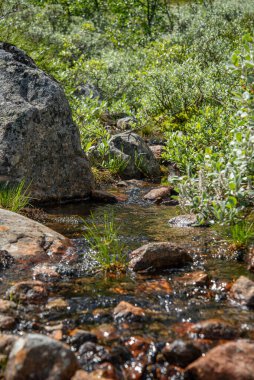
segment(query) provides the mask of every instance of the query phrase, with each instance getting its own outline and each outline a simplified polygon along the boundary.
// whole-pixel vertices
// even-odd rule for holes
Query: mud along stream
[[[123,201],[113,205],[84,202],[51,207],[44,210],[51,216],[47,222],[48,226],[72,239],[78,250],[80,256],[78,263],[62,262],[55,267],[58,277],[45,279],[51,296],[46,304],[20,306],[19,319],[14,332],[41,332],[71,345],[73,350],[79,355],[83,369],[89,371],[103,368],[105,377],[112,379],[181,379],[184,367],[211,348],[227,340],[235,340],[239,338],[254,338],[253,327],[254,315],[252,310],[233,303],[229,300],[227,295],[231,282],[243,275],[251,276],[245,265],[229,255],[220,233],[208,228],[195,228],[171,227],[167,221],[180,213],[179,207],[171,205],[156,205],[143,200],[143,196],[152,186],[134,184],[120,191]],[[88,245],[84,237],[84,225],[82,219],[89,221],[91,211],[98,224],[103,224],[103,216],[105,212],[113,212],[119,229],[120,238],[128,248],[129,252],[149,242],[171,241],[191,250],[194,258],[193,264],[177,270],[169,270],[153,275],[142,275],[129,272],[124,275],[104,275],[100,273],[93,273]],[[15,266],[2,273],[1,296],[14,282],[29,279],[34,275],[29,268],[21,273],[15,270]],[[118,314],[114,310],[121,301],[126,302],[124,311]],[[119,190],[114,188],[110,190],[119,196]],[[130,303],[134,308],[128,309]],[[79,351],[81,343],[84,347]]]

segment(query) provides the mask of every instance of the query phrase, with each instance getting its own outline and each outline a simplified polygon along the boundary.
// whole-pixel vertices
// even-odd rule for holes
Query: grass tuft
[[[0,207],[14,212],[18,212],[25,207],[28,206],[30,200],[29,187],[30,186],[26,187],[25,182],[25,180],[22,180],[18,185],[12,186],[5,183],[0,185]]]
[[[95,260],[98,262],[98,266],[100,270],[107,272],[124,272],[126,268],[127,262],[127,256],[125,252],[125,246],[120,240],[118,234],[118,229],[115,222],[114,216],[111,212],[110,214],[106,212],[104,214],[103,225],[97,224],[93,215],[91,213],[91,222],[86,222],[84,223],[86,230],[84,236],[88,241],[93,252]]]

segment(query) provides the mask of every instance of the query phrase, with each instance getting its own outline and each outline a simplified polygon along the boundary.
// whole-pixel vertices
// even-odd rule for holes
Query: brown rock
[[[9,330],[13,329],[16,323],[15,319],[11,316],[3,315],[5,314],[0,314],[0,330]]]
[[[46,254],[53,253],[66,253],[72,245],[69,239],[45,226],[35,221],[29,219],[23,216],[4,209],[0,209],[0,225],[8,227],[8,229],[0,231],[1,248],[6,251],[15,258],[22,258],[27,257],[27,260],[30,260],[29,256],[36,256],[38,257],[43,256],[45,260]]]
[[[162,352],[164,356],[170,364],[173,364],[181,367],[184,368],[202,355],[200,348],[195,345],[195,341],[189,341],[177,340],[172,343],[167,343],[163,349]]]
[[[14,285],[6,292],[6,296],[10,299],[23,303],[31,303],[35,304],[43,302],[45,302],[48,296],[47,290],[45,285],[43,282],[37,281],[26,281],[22,282],[19,282]]]
[[[201,338],[208,339],[218,340],[223,339],[233,339],[237,338],[238,334],[238,332],[236,328],[229,323],[222,321],[224,320],[214,319],[211,319],[203,321],[197,323],[190,327],[189,332],[189,333],[194,334]]]
[[[130,254],[129,268],[135,272],[139,272],[143,271],[150,272],[172,268],[176,268],[185,266],[193,261],[187,250],[175,244],[167,242],[162,242],[160,243],[150,243],[143,246],[137,249]]]
[[[159,293],[170,294],[174,291],[173,290],[168,281],[164,279],[159,279],[157,280],[147,281],[143,283],[139,284],[136,290],[139,294],[144,292],[147,293]]]
[[[14,345],[9,357],[5,374],[5,380],[12,380],[69,380],[75,373],[78,368],[78,364],[75,356],[68,347],[57,341],[43,335],[37,334],[29,334],[17,340],[17,341]]]
[[[162,200],[165,198],[169,197],[171,193],[172,188],[168,186],[164,186],[162,187],[158,187],[160,188],[153,189],[147,193],[144,197],[144,199],[152,201],[158,201],[159,199]]]
[[[139,336],[132,336],[124,343],[126,347],[130,350],[131,353],[134,358],[140,357],[140,354],[142,354],[146,355],[147,350],[148,350],[150,345],[152,342],[152,340],[148,338],[146,338]]]
[[[11,311],[17,307],[16,303],[12,302],[12,301],[0,299],[0,313],[7,313]]]
[[[91,196],[92,200],[103,203],[107,203],[112,204],[119,202],[118,201],[117,197],[112,194],[109,193],[105,191],[99,190],[94,190],[91,192]]]
[[[92,333],[91,332],[80,329],[75,329],[71,331],[70,330],[69,336],[66,342],[77,350],[81,347],[80,346],[87,342],[90,342],[97,343],[97,336]]]
[[[190,285],[203,286],[207,286],[209,283],[209,278],[208,274],[202,271],[197,271],[195,272],[187,273],[182,276],[177,278],[176,280],[184,283],[184,285]]]
[[[128,318],[134,319],[138,318],[137,319],[141,318],[145,316],[145,313],[143,309],[139,307],[133,305],[127,302],[123,301],[122,301],[114,308],[113,313],[113,315],[115,319]]]
[[[119,334],[117,333],[117,329],[111,324],[103,324],[91,330],[91,333],[95,335],[99,340],[110,341],[117,340],[115,339],[119,338]]]
[[[185,372],[185,380],[254,380],[254,344],[244,340],[239,340],[235,342],[231,342],[215,347],[207,353],[205,357],[200,358],[188,366]]]
[[[250,307],[254,307],[254,282],[250,280],[246,277],[242,276],[237,279],[237,280],[232,286],[229,293],[230,298],[239,303]]]
[[[67,309],[68,305],[69,306],[67,301],[62,298],[56,298],[52,299],[49,299],[49,300],[46,305],[46,309],[50,310],[55,309],[53,310],[58,310]]]

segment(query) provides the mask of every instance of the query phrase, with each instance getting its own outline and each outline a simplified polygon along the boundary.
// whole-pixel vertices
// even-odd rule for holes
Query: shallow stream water
[[[143,201],[143,195],[152,186],[142,187],[133,185],[130,189],[121,192],[126,201],[113,205],[98,204],[85,202],[52,207],[45,209],[52,216],[48,226],[73,239],[81,258],[78,266],[71,267],[62,262],[62,278],[55,282],[50,283],[51,299],[62,297],[67,303],[66,307],[58,309],[46,309],[41,306],[32,307],[23,310],[23,322],[18,326],[18,331],[28,331],[36,329],[40,331],[54,331],[61,330],[65,332],[77,328],[92,331],[100,337],[99,342],[107,346],[119,345],[124,339],[139,336],[157,343],[174,340],[185,336],[186,326],[192,323],[213,318],[218,318],[230,323],[238,329],[240,336],[253,338],[254,311],[233,304],[228,300],[226,290],[229,284],[241,275],[253,276],[247,271],[245,264],[229,257],[221,234],[210,228],[175,228],[169,226],[168,220],[181,213],[178,206],[156,205]],[[169,241],[181,244],[191,250],[195,262],[190,266],[179,270],[167,271],[159,275],[136,275],[132,273],[105,276],[101,274],[91,275],[90,269],[86,262],[87,243],[84,238],[84,227],[82,219],[89,221],[91,211],[98,224],[103,224],[103,213],[113,213],[119,229],[119,235],[130,251],[148,242],[157,241]],[[114,321],[112,311],[120,301],[126,301],[145,310],[146,317],[139,321]],[[184,274],[199,270],[204,271],[209,275],[209,284],[202,286],[186,285],[181,278]],[[2,293],[15,281],[31,277],[30,268],[20,274],[12,270],[11,278],[7,272],[3,274],[1,289]],[[113,189],[117,195],[119,195],[119,189]]]

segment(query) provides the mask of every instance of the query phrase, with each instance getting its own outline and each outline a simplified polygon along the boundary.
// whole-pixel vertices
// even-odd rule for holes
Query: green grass
[[[26,180],[22,180],[18,185],[14,186],[13,186],[6,184],[1,184],[0,187],[0,207],[14,212],[18,212],[29,204],[30,198],[29,190],[29,186],[27,187],[26,188],[25,181]]]
[[[125,270],[127,263],[127,256],[125,252],[125,248],[124,244],[120,240],[118,234],[118,229],[115,222],[113,214],[109,214],[105,212],[103,220],[103,225],[97,224],[97,223],[93,215],[91,214],[91,222],[85,222],[85,226],[86,230],[84,236],[89,242],[91,248],[93,252],[95,260],[98,262],[98,266],[100,270],[107,272],[122,272]]]
[[[236,250],[237,249],[243,249],[247,248],[251,241],[254,240],[254,223],[251,223],[244,221],[238,223],[231,226],[230,225],[229,232],[229,240]]]

